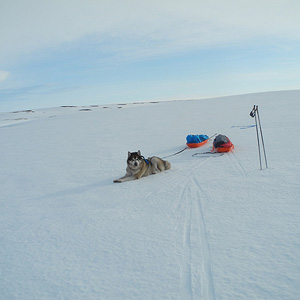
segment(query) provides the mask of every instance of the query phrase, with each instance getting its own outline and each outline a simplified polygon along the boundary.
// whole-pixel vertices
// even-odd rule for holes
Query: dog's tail
[[[164,164],[165,170],[169,170],[171,167],[171,166],[170,162],[164,160],[164,162],[163,160]]]

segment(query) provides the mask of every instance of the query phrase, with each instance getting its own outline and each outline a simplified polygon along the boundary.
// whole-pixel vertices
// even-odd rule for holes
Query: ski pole
[[[259,158],[260,166],[260,170],[262,170],[262,163],[261,158],[260,145],[259,136],[257,122],[257,115],[255,112],[255,116],[256,130],[257,136],[258,146]]]
[[[250,116],[254,118],[255,118],[256,130],[257,138],[258,148],[259,158],[260,166],[260,170],[262,170],[261,156],[260,149],[259,135],[258,130],[257,121],[256,110],[257,112],[257,108],[254,104],[254,106],[251,112],[250,111]]]
[[[259,116],[258,105],[256,108],[258,120],[260,129],[261,139],[263,148],[265,161],[266,167],[267,169],[268,167],[267,161],[265,148],[264,143],[263,135],[262,131],[260,118]]]

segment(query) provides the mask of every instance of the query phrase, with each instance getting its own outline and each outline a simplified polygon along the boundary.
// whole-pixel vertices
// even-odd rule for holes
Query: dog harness
[[[149,161],[143,156],[140,157],[148,164],[146,165],[149,165]]]

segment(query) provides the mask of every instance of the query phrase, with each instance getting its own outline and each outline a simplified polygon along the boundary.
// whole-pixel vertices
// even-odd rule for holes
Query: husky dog
[[[160,172],[171,168],[171,164],[169,162],[162,159],[158,157],[153,156],[146,159],[142,156],[140,150],[137,152],[128,152],[127,166],[126,170],[126,174],[122,177],[113,181],[116,183],[119,183],[132,180],[139,179],[143,177],[147,176],[151,174],[155,174]]]

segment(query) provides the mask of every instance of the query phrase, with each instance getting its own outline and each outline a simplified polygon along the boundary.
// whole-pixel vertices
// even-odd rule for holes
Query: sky
[[[300,0],[184,0],[180,1],[172,0],[50,0],[14,0],[10,1],[0,0],[0,111],[54,107],[62,105],[87,105],[181,99],[196,99],[267,91],[300,89]]]

